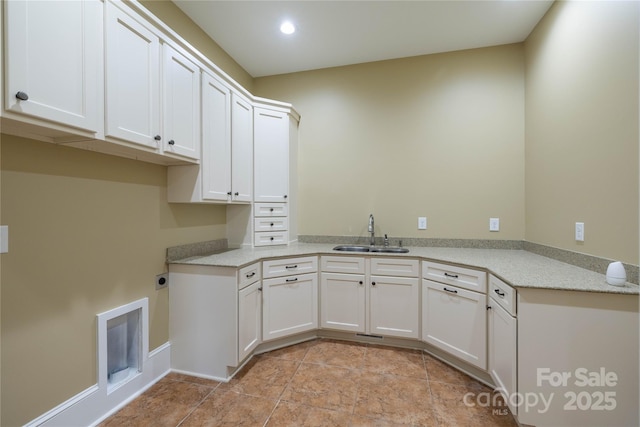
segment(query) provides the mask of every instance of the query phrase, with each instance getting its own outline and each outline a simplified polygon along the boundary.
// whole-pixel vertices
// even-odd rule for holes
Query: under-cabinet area
[[[624,365],[637,355],[638,338],[633,336],[634,328],[629,328],[626,343],[611,343],[606,349],[600,348],[582,328],[587,323],[594,333],[605,333],[590,317],[599,318],[603,325],[637,322],[637,294],[629,295],[549,289],[516,288],[487,268],[423,258],[418,249],[415,256],[362,255],[342,255],[328,249],[307,253],[303,250],[296,256],[266,257],[252,256],[256,261],[238,266],[197,265],[197,261],[170,264],[170,315],[171,363],[173,371],[227,382],[253,355],[319,337],[323,337],[420,349],[492,387],[502,395],[506,406],[519,422],[534,425],[553,425],[567,399],[548,400],[548,415],[525,398],[551,399],[553,387],[536,385],[542,371],[542,382],[549,382],[557,369],[568,370],[585,360],[584,372],[570,371],[571,375],[591,375],[605,365],[617,374],[616,388],[618,409],[599,420],[634,420],[633,405],[628,395],[636,396],[637,367]],[[546,342],[558,343],[570,338],[572,347],[581,351],[562,355],[545,351]],[[570,381],[562,390],[565,396],[593,391]],[[578,418],[585,425],[592,425],[577,412],[561,412],[567,424]],[[606,356],[624,350],[627,355],[614,362]],[[608,300],[625,300],[619,311]],[[584,360],[583,352],[588,352],[592,355]],[[594,309],[604,300],[602,310]]]

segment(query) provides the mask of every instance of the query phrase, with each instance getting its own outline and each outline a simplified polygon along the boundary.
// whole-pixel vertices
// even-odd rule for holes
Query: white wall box
[[[362,333],[415,339],[419,338],[419,260],[399,258],[374,258],[323,256],[321,262],[322,267],[320,296],[321,300],[321,326],[325,328]]]
[[[502,393],[512,413],[517,415],[518,408],[511,397],[517,392],[517,323],[515,307],[515,299],[516,293],[514,289],[493,275],[489,275],[488,331],[488,369],[497,389]]]
[[[448,274],[459,278],[441,275],[442,282],[438,283],[431,280],[423,279],[422,284],[422,340],[459,358],[483,370],[487,370],[487,336],[486,293],[471,291],[462,287],[450,285],[449,282],[459,279],[462,274],[460,267],[449,267],[445,265],[440,265],[436,268],[449,272]],[[478,283],[483,283],[486,287],[486,277],[483,281],[481,276],[487,274],[480,271],[469,272],[465,270],[465,276],[474,277],[474,280],[465,281],[465,285],[478,287]],[[432,277],[432,263],[423,261],[423,277]]]
[[[67,142],[79,139],[100,138],[103,133],[103,1],[89,0],[80,2],[53,1],[43,2],[21,1],[3,2],[5,31],[4,43],[5,53],[4,61],[5,86],[2,116],[3,132],[16,134],[52,142]]]

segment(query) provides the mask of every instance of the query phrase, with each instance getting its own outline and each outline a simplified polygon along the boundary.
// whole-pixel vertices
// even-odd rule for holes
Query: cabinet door
[[[419,338],[419,279],[415,278],[388,277],[382,276],[371,276],[370,283],[369,309],[370,323],[369,333],[374,334],[411,338]]]
[[[259,202],[287,202],[289,183],[289,120],[286,113],[259,108],[254,108],[254,173],[254,201]]]
[[[232,101],[231,121],[231,136],[232,140],[231,147],[231,170],[232,174],[231,179],[232,200],[239,202],[252,202],[253,166],[253,107],[246,99],[232,92],[231,103]]]
[[[202,98],[202,116],[203,154],[201,162],[202,171],[203,199],[226,201],[230,200],[231,186],[231,174],[230,170],[231,158],[231,97],[229,88],[220,81],[207,73],[203,73]]]
[[[107,1],[106,38],[106,107],[107,111],[106,128],[106,135],[151,148],[159,150],[160,126],[160,85],[159,81],[160,61],[160,45],[158,37],[141,24]]]
[[[200,68],[191,61],[171,47],[165,44],[163,48],[163,138],[163,152],[172,153],[198,160],[200,157]]]
[[[452,286],[438,283],[423,279],[422,299],[422,340],[446,351],[486,371],[486,295]]]
[[[263,340],[265,341],[315,329],[318,323],[317,306],[317,273],[311,273],[302,275],[267,279],[263,280]]]
[[[103,48],[102,23],[103,3],[98,0],[83,1],[4,1],[6,30],[6,83],[5,108],[16,113],[22,113],[94,132],[102,129],[102,57]],[[21,100],[17,98],[18,91],[28,95],[28,100]]]
[[[325,328],[364,333],[366,317],[365,313],[366,305],[365,294],[364,275],[331,273],[321,273],[320,295],[321,297],[320,308],[321,316],[320,314],[321,327]]]
[[[260,280],[239,291],[238,308],[238,363],[245,359],[261,342],[262,324],[262,286]]]
[[[491,308],[488,312],[489,353],[488,366],[489,372],[494,381],[497,388],[501,390],[513,414],[517,414],[517,407],[511,404],[509,397],[517,392],[517,320],[513,317],[493,299],[489,299]]]

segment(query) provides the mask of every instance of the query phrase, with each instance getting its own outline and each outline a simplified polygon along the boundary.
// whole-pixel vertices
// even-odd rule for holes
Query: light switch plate
[[[584,223],[582,222],[576,222],[575,225],[575,240],[577,241],[584,242]]]
[[[427,229],[427,218],[425,217],[419,217],[418,220],[418,229],[423,230]]]
[[[493,231],[495,232],[499,231],[499,218],[490,218],[489,225],[489,231]]]

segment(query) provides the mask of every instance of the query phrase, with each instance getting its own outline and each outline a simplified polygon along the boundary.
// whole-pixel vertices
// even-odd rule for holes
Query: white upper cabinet
[[[106,135],[153,149],[160,149],[160,116],[160,40],[156,35],[130,16],[110,3],[106,3]]]
[[[101,133],[102,128],[103,30],[102,20],[104,4],[98,0],[81,1],[12,1],[2,2],[5,8],[6,40],[5,72],[6,84],[4,107],[6,111],[35,117],[95,133]]]
[[[231,195],[231,176],[230,172],[231,162],[231,93],[229,88],[218,79],[207,73],[202,73],[202,127],[203,143],[202,168],[202,198],[208,200],[227,201]]]
[[[195,159],[200,159],[200,68],[169,45],[165,44],[163,50],[163,127],[162,139],[163,149],[164,154],[171,153]]]
[[[254,112],[254,169],[255,173],[254,180],[254,202],[287,202],[289,190],[289,119],[287,114],[283,112],[255,107]]]
[[[253,108],[250,102],[245,98],[236,93],[232,93],[231,132],[232,141],[231,148],[231,170],[232,174],[231,181],[232,200],[239,202],[252,202],[253,172]]]

